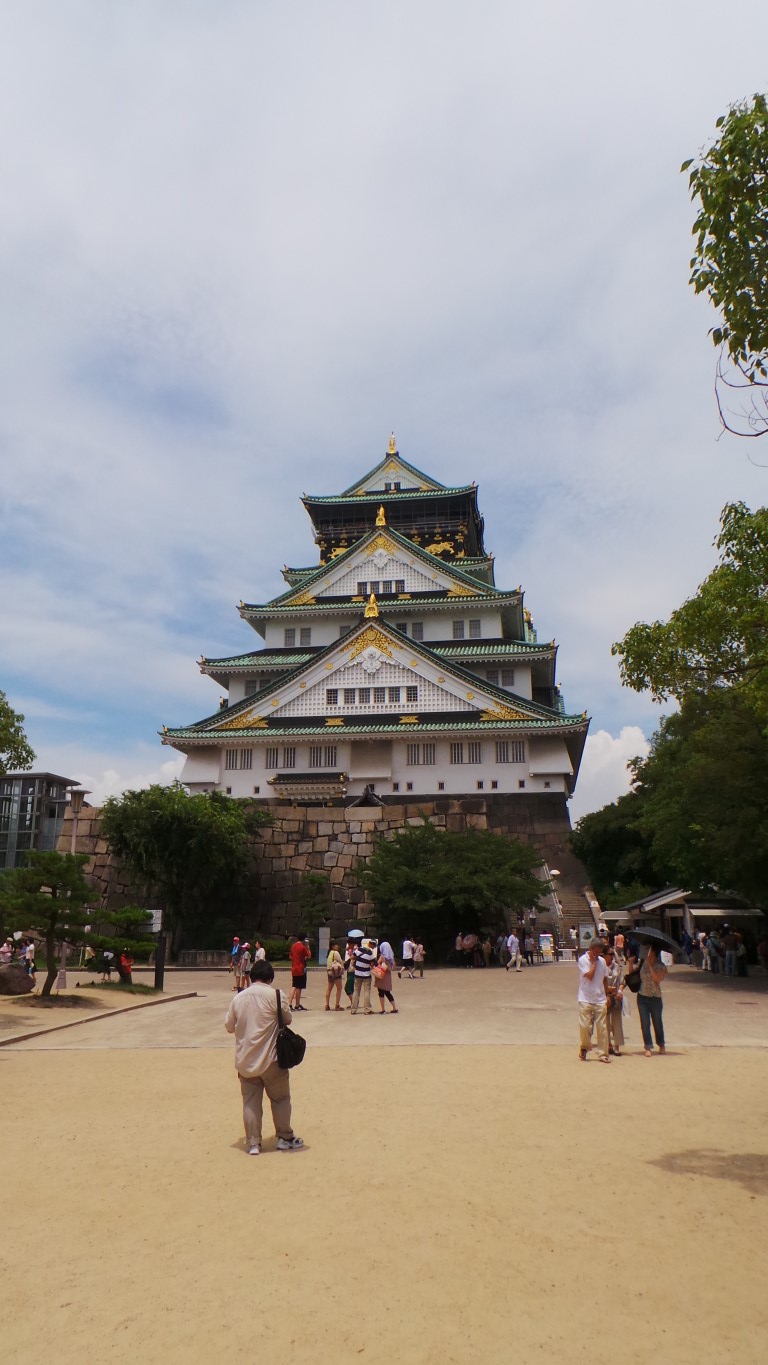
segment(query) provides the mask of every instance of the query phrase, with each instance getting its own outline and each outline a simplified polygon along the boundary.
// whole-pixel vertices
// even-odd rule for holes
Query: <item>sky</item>
[[[711,0],[616,5],[614,0],[538,5],[497,0],[323,0],[136,0],[120,7],[95,0],[10,0],[0,45],[0,357],[0,687],[23,716],[38,768],[61,773],[103,797],[179,775],[184,758],[159,743],[161,725],[188,724],[216,710],[220,691],[194,662],[260,646],[235,604],[268,600],[284,589],[280,567],[317,562],[301,493],[337,493],[378,462],[394,429],[402,457],[451,486],[476,480],[499,587],[523,586],[540,640],[557,639],[565,707],[592,717],[572,819],[627,790],[626,760],[643,751],[660,715],[647,697],[622,689],[610,647],[635,621],[665,618],[713,568],[720,508],[730,500],[763,506],[768,496],[768,446],[720,433],[714,399],[713,311],[688,286],[693,212],[680,163],[708,143],[728,105],[766,87],[767,14],[751,9],[749,42]]]

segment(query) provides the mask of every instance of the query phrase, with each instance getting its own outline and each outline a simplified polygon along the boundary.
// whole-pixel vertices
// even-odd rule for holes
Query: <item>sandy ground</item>
[[[208,978],[202,997],[100,1020],[0,1050],[0,1159],[4,1188],[0,1270],[4,1303],[26,1308],[4,1314],[0,1355],[9,1365],[49,1356],[65,1365],[85,1358],[118,1362],[370,1362],[648,1362],[764,1362],[768,1337],[763,1268],[768,1186],[768,993],[762,980],[721,989],[683,971],[670,980],[665,1008],[670,1054],[648,1060],[638,1054],[639,1030],[631,1018],[628,1054],[607,1067],[576,1060],[575,968],[536,968],[512,980],[502,972],[440,972],[423,982],[395,982],[401,1013],[396,1019],[329,1016],[311,1007],[297,1025],[311,1041],[305,1064],[293,1073],[294,1123],[308,1145],[302,1154],[277,1154],[268,1118],[263,1156],[248,1159],[243,1149],[239,1094],[221,1018],[229,997],[227,978]],[[320,982],[311,978],[308,1001],[316,1007]]]

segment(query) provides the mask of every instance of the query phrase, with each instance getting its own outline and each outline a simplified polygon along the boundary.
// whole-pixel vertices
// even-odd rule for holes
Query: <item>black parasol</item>
[[[679,944],[667,934],[662,931],[652,927],[638,927],[630,930],[629,934],[639,941],[647,943],[655,947],[664,948],[673,953],[680,953],[681,949]]]

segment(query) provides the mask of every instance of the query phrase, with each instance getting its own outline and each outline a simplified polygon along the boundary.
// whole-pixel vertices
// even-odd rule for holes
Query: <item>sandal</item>
[[[579,1054],[579,1058],[582,1062],[587,1060],[587,1048],[581,1048]]]
[[[610,1064],[611,1060],[610,1056],[606,1054],[598,1056],[598,1061],[606,1064]]]

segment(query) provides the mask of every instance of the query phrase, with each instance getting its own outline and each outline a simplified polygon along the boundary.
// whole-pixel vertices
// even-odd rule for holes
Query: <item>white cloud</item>
[[[646,756],[649,749],[648,741],[642,730],[635,726],[627,726],[615,737],[605,730],[599,730],[587,738],[575,796],[570,804],[571,818],[574,824],[582,816],[614,801],[630,789],[630,773],[627,765],[632,758]]]
[[[476,479],[500,586],[522,584],[541,638],[557,637],[566,703],[610,735],[653,720],[650,705],[621,690],[610,646],[636,620],[667,614],[711,568],[719,508],[728,500],[765,501],[764,475],[732,437],[717,442],[709,311],[687,286],[692,210],[679,164],[710,136],[727,103],[764,86],[768,14],[751,12],[749,45],[714,0],[635,8],[555,0],[545,11],[491,0],[478,11],[450,0],[397,0],[379,9],[342,0],[255,5],[239,0],[97,7],[75,0],[18,5],[0,53],[0,122],[9,132],[3,152],[0,354],[5,381],[0,427],[0,688],[35,700],[28,728],[39,757],[63,749],[95,773],[157,770],[156,730],[215,712],[219,691],[196,674],[195,657],[244,652],[260,641],[237,617],[235,602],[265,600],[282,590],[279,567],[316,558],[300,493],[339,491],[377,461],[394,426],[403,455],[448,484]]]

